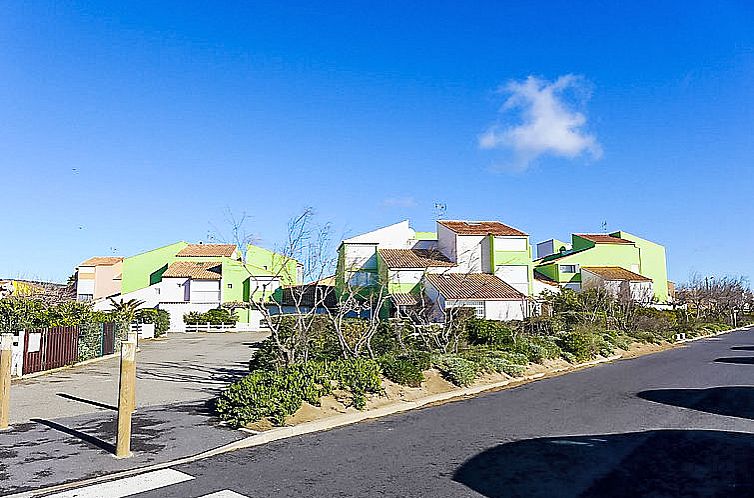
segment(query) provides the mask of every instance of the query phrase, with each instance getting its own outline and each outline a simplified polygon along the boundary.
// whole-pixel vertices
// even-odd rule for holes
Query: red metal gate
[[[78,327],[54,327],[27,331],[24,343],[23,375],[27,374],[57,368],[75,363],[78,359],[78,346],[79,334]]]

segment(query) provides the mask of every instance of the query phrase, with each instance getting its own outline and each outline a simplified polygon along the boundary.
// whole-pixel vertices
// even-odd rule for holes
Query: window
[[[375,284],[377,275],[375,273],[367,272],[363,272],[361,271],[352,273],[349,279],[349,284],[358,287],[371,286]]]
[[[475,316],[477,318],[485,318],[485,302],[483,301],[469,300],[465,301],[458,300],[446,303],[446,308],[469,308],[474,310]]]
[[[227,286],[227,288],[231,288],[233,287],[232,283],[228,283]]]
[[[93,300],[93,294],[79,294],[78,297],[78,301],[89,301]]]
[[[560,265],[559,268],[560,273],[576,273],[577,271],[577,265]]]

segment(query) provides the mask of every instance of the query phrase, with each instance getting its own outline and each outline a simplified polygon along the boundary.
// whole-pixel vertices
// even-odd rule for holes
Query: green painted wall
[[[123,294],[145,288],[160,281],[164,272],[170,262],[174,261],[176,254],[189,244],[185,242],[178,242],[133,256],[124,259],[122,267],[122,280],[121,282]]]
[[[271,274],[280,276],[282,285],[294,285],[298,283],[298,265],[296,260],[255,245],[248,245],[246,255],[246,264],[255,267],[262,271],[267,271]]]
[[[549,263],[540,264],[537,268],[540,272],[562,284],[569,283],[581,283],[581,277],[580,272],[572,273],[565,273],[560,271],[560,265],[599,266],[619,266],[631,270],[634,265],[639,265],[639,251],[636,246],[624,244],[592,244],[591,247],[570,253]]]
[[[612,234],[624,239],[634,242],[639,249],[640,267],[639,274],[653,279],[653,288],[656,299],[661,302],[667,302],[668,296],[668,285],[666,261],[666,252],[664,246],[657,244],[624,231],[619,231]]]
[[[416,230],[415,235],[416,240],[437,240],[437,233],[435,232],[425,232],[417,231]]]
[[[532,295],[533,289],[533,270],[534,266],[532,254],[532,246],[530,245],[528,237],[526,237],[526,251],[500,251],[495,248],[495,237],[491,235],[487,237],[490,245],[490,259],[491,267],[488,271],[494,274],[496,266],[503,265],[514,265],[527,266],[528,280],[528,295]]]
[[[558,265],[555,263],[550,263],[548,264],[540,265],[536,267],[537,271],[542,274],[554,280],[558,281]]]

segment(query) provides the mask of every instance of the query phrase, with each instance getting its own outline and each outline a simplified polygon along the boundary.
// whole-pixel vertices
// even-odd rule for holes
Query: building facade
[[[239,326],[253,330],[260,328],[261,313],[248,304],[252,301],[269,300],[281,286],[297,283],[300,265],[294,260],[256,246],[246,247],[247,262],[243,262],[242,252],[234,244],[191,244],[184,242],[178,242],[122,259],[116,264],[120,271],[101,272],[99,264],[94,266],[95,272],[90,272],[92,261],[98,262],[99,258],[92,258],[78,267],[78,286],[84,281],[84,293],[79,291],[80,300],[94,300],[96,309],[105,310],[112,308],[109,298],[128,300],[135,299],[145,302],[143,307],[164,309],[171,314],[171,331],[184,331],[183,316],[190,312],[204,312],[224,305],[233,307],[239,318]],[[87,281],[90,274],[95,275],[93,289],[106,288],[108,293],[90,292]]]

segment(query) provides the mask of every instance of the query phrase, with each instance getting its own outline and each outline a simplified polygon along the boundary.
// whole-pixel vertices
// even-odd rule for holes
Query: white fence
[[[204,332],[216,333],[233,332],[259,331],[260,327],[254,327],[253,324],[246,323],[226,324],[213,324],[207,323],[205,324],[191,324],[193,325],[186,324],[183,332],[189,333]]]
[[[131,331],[137,332],[139,339],[147,339],[155,337],[155,324],[149,324],[145,323],[143,324],[131,324]]]

